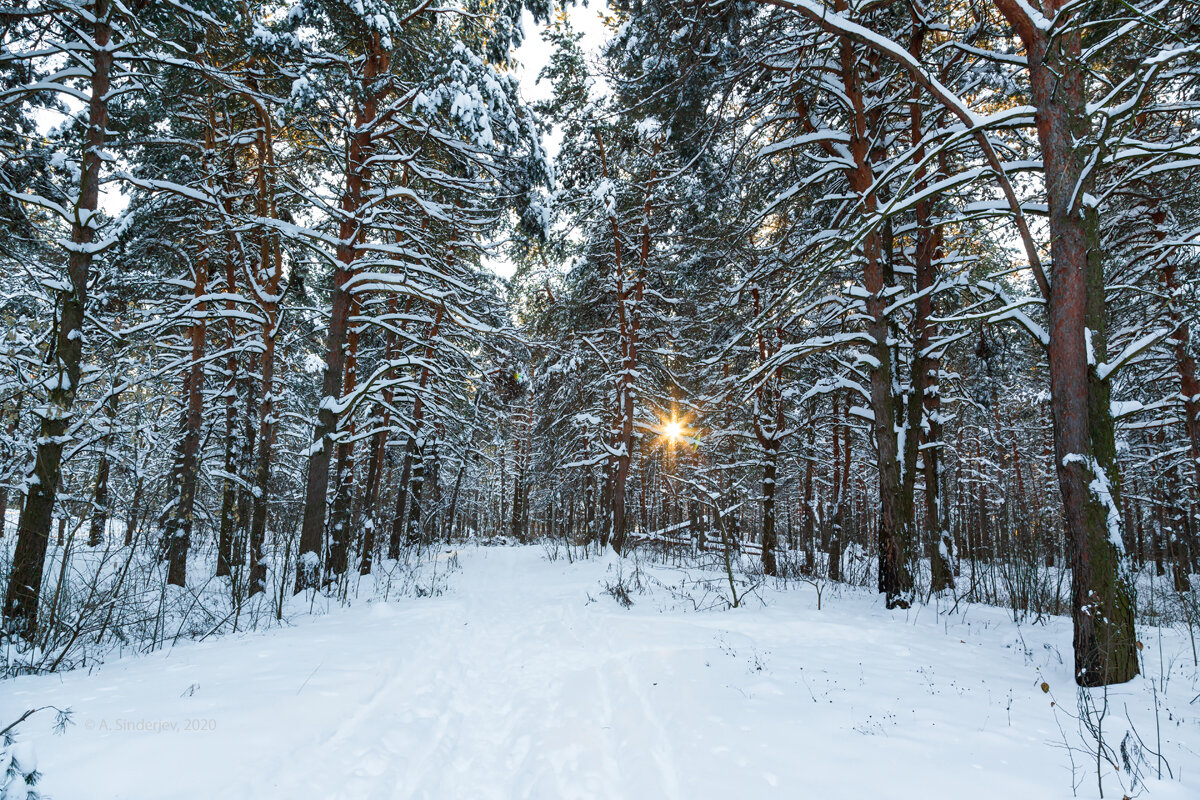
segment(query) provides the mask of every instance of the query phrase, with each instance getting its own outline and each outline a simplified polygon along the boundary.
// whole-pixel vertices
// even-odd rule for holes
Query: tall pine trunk
[[[27,496],[20,519],[3,614],[7,631],[28,640],[36,634],[38,602],[54,505],[60,479],[62,455],[82,374],[83,325],[91,266],[100,186],[100,171],[107,132],[109,96],[113,59],[110,0],[96,0],[89,12],[91,35],[83,51],[92,58],[89,80],[88,122],[83,149],[78,200],[71,224],[71,244],[67,257],[68,280],[59,294],[59,324],[54,342],[53,370],[48,401],[40,425],[37,449]]]
[[[346,285],[354,273],[358,244],[364,233],[361,215],[370,178],[371,123],[375,120],[378,100],[373,80],[388,68],[388,57],[381,45],[378,33],[373,33],[363,65],[362,82],[365,96],[355,115],[355,124],[349,141],[344,190],[340,205],[342,216],[340,225],[325,365],[322,384],[322,395],[313,442],[310,447],[304,511],[299,545],[295,592],[319,586],[322,542],[324,537],[330,466],[335,436],[341,415],[339,405],[342,393],[352,298]]]
[[[112,439],[115,429],[118,404],[118,394],[112,393],[106,403],[106,423],[109,429],[98,464],[93,503],[93,514],[90,522],[88,546],[95,547],[102,544],[110,513],[109,487],[111,466],[110,461],[110,452],[112,445]],[[4,509],[0,506],[0,516]]]
[[[380,427],[373,436],[363,506],[365,520],[359,567],[359,575],[369,575],[372,569],[376,544],[376,533],[381,514],[378,508],[390,427],[390,410],[394,401],[394,393],[389,383],[383,390],[382,403],[377,403],[374,407],[370,418]],[[390,325],[385,337],[384,357],[390,362],[395,356],[396,334]],[[387,299],[388,316],[394,317],[397,310],[397,300],[394,294]]]
[[[330,515],[330,543],[326,557],[325,570],[325,583],[334,581],[347,572],[353,497],[355,423],[352,418],[347,423],[343,438],[337,445],[334,494]],[[352,324],[347,336],[347,350],[343,391],[347,395],[353,393],[357,385],[357,351],[359,338],[357,330]],[[350,312],[351,319],[358,314],[358,301],[352,301]]]
[[[897,417],[889,320],[885,313],[884,291],[889,283],[890,264],[885,264],[883,236],[878,229],[871,229],[864,237],[860,252],[864,285],[869,297],[865,299],[867,332],[872,341],[870,348],[869,394],[875,443],[879,504],[878,541],[878,590],[885,595],[887,608],[908,607],[912,585],[911,575],[907,567],[912,503],[905,504],[901,458],[897,433]],[[855,167],[847,171],[851,189],[858,195],[864,213],[873,214],[878,210],[877,188],[873,166],[876,146],[870,122],[876,112],[867,107],[860,77],[857,53],[848,40],[843,40],[840,53],[843,86],[853,112],[850,148]]]
[[[1132,589],[1122,565],[1120,494],[1108,384],[1095,368],[1106,359],[1105,289],[1099,231],[1099,212],[1091,192],[1094,180],[1084,147],[1091,139],[1091,125],[1086,106],[1086,71],[1081,61],[1082,45],[1078,26],[1053,38],[1033,24],[1021,5],[1013,0],[994,1],[1025,43],[1039,141],[1042,149],[1053,266],[1049,303],[1049,359],[1056,473],[1063,501],[1072,576],[1072,607],[1076,682],[1085,687],[1125,682],[1138,673]],[[1065,4],[1060,0],[1047,0],[1043,13],[1052,17]]]
[[[915,521],[915,492],[918,451],[921,457],[924,485],[926,530],[931,568],[931,591],[938,592],[954,586],[953,572],[951,568],[953,541],[943,526],[939,498],[940,483],[939,454],[941,435],[938,359],[929,352],[938,333],[937,324],[932,322],[934,293],[942,251],[942,227],[932,223],[933,203],[927,197],[914,204],[916,227],[913,255],[917,295],[913,318],[913,345],[911,363],[912,390],[907,402],[907,431],[904,456],[906,501],[910,510],[910,521]],[[923,164],[926,154],[924,141],[925,129],[920,88],[914,85],[909,106],[910,133],[918,163],[915,190],[922,191],[928,186],[928,174]],[[921,59],[927,27],[924,21],[914,18],[914,30],[909,49],[914,58]],[[945,154],[940,154],[939,165],[946,171]]]
[[[179,466],[177,480],[175,506],[166,531],[166,545],[168,564],[167,583],[183,587],[186,582],[186,560],[193,528],[200,461],[200,445],[204,406],[203,402],[204,360],[207,326],[207,304],[204,300],[207,290],[208,256],[207,252],[208,242],[204,241],[201,245],[204,249],[193,271],[193,309],[194,319],[189,329],[191,356],[184,383],[185,399],[184,424],[177,458]]]

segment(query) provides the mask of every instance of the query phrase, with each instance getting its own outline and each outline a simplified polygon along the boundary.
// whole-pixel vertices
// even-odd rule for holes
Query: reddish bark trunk
[[[911,576],[907,568],[910,508],[904,505],[903,479],[896,425],[896,399],[894,395],[892,353],[889,344],[889,321],[884,312],[885,268],[882,235],[876,228],[864,236],[861,248],[864,285],[868,294],[866,301],[867,331],[871,338],[869,388],[875,440],[879,498],[878,551],[878,590],[885,595],[887,608],[908,607],[912,585]],[[860,58],[849,41],[844,39],[839,51],[842,83],[852,111],[850,145],[855,168],[846,170],[851,189],[857,194],[864,213],[873,214],[879,210],[873,166],[875,145],[870,122],[873,112],[867,108],[858,73]]]
[[[298,550],[298,563],[295,592],[319,586],[320,556],[325,526],[329,471],[334,437],[340,417],[338,406],[342,393],[352,297],[346,286],[354,272],[358,243],[364,232],[360,216],[370,178],[370,170],[367,164],[371,149],[371,125],[377,114],[375,78],[388,68],[388,58],[380,43],[378,34],[372,34],[363,64],[362,85],[366,96],[361,107],[356,111],[354,133],[350,136],[345,189],[340,204],[342,219],[339,228],[339,236],[321,402],[313,442],[310,449],[304,513]]]
[[[325,582],[333,581],[347,572],[353,494],[355,422],[352,418],[346,426],[342,439],[337,446],[334,495],[330,517],[330,545],[327,553],[325,567]],[[347,396],[353,393],[357,385],[357,350],[359,338],[357,328],[352,325],[347,336],[347,351],[343,392]],[[359,304],[354,301],[350,313],[352,319],[358,312]]]
[[[938,275],[938,264],[942,256],[942,227],[932,223],[933,202],[924,198],[913,207],[917,226],[913,258],[918,296],[913,320],[913,344],[911,370],[912,390],[907,402],[907,431],[904,456],[904,502],[909,511],[910,522],[915,519],[915,491],[918,449],[922,458],[926,523],[931,567],[931,590],[936,592],[955,587],[951,565],[953,543],[948,531],[944,530],[939,499],[940,479],[939,457],[942,429],[940,420],[939,361],[927,352],[938,334],[938,325],[930,320],[933,315],[933,294]],[[919,87],[914,86],[909,106],[910,130],[917,163],[923,163],[925,159],[923,112]],[[922,52],[926,30],[925,23],[914,18],[914,32],[909,51],[919,60]],[[921,165],[915,175],[917,191],[923,191],[928,183],[926,169]],[[944,155],[938,160],[944,169]]]
[[[176,504],[166,532],[168,568],[167,583],[183,587],[186,582],[186,560],[193,528],[195,499],[198,483],[201,430],[203,422],[203,391],[204,377],[203,362],[205,350],[207,326],[207,304],[203,299],[206,295],[209,263],[207,251],[208,241],[201,244],[204,249],[193,273],[193,308],[194,320],[189,329],[191,358],[184,382],[184,392],[186,399],[183,434],[180,442],[178,460],[179,465]]]
[[[91,66],[88,117],[80,174],[79,199],[71,227],[72,246],[67,257],[68,287],[60,292],[60,314],[53,361],[56,376],[40,427],[37,450],[28,493],[20,519],[3,614],[7,631],[28,640],[36,634],[38,603],[54,503],[60,479],[62,454],[81,376],[84,317],[95,230],[90,226],[98,206],[101,164],[106,137],[113,51],[109,46],[112,35],[109,0],[97,0],[91,8]]]
[[[1016,0],[993,0],[1025,44],[1039,142],[1042,149],[1054,275],[1049,298],[1049,360],[1055,443],[1055,465],[1063,501],[1072,571],[1072,601],[1076,681],[1083,686],[1097,686],[1128,681],[1138,673],[1132,590],[1120,566],[1120,497],[1108,384],[1099,377],[1094,366],[1105,360],[1104,280],[1099,237],[1099,213],[1089,193],[1093,183],[1083,144],[1091,139],[1079,27],[1052,38],[1034,25]],[[1043,13],[1052,17],[1063,7],[1063,0],[1047,0]],[[1089,487],[1108,483],[1107,498]],[[1110,525],[1119,535],[1110,538]]]

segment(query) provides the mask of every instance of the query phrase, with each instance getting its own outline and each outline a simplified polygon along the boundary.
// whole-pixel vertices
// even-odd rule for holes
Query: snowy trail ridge
[[[627,611],[601,592],[605,563],[547,563],[538,548],[465,549],[448,593],[439,597],[357,605],[290,628],[175,647],[173,651],[111,662],[92,672],[15,679],[0,689],[0,713],[49,703],[73,709],[75,723],[61,736],[50,736],[48,719],[27,729],[40,754],[43,793],[56,800],[260,798],[351,800],[442,798],[1064,798],[1072,795],[1072,777],[1060,730],[1041,680],[1073,707],[1069,620],[1017,629],[1000,610],[975,608],[948,618],[928,608],[908,613],[884,611],[871,596],[848,592],[817,609],[812,591],[767,592],[765,605],[708,614],[668,607],[668,597],[638,597]],[[1167,727],[1174,754],[1197,751],[1197,718],[1186,713]],[[1199,756],[1177,781],[1154,785],[1153,797],[1198,797]],[[1111,694],[1138,713],[1143,691],[1118,687]],[[1080,773],[1079,797],[1095,792],[1095,777]],[[1106,796],[1122,796],[1116,782],[1106,785]]]

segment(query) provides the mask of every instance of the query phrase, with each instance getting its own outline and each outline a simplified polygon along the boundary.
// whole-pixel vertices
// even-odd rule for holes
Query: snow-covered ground
[[[1017,627],[1002,610],[977,607],[939,614],[933,606],[889,613],[871,593],[826,591],[820,612],[813,588],[764,589],[743,608],[700,612],[661,586],[624,609],[605,592],[613,561],[548,562],[541,547],[468,548],[448,558],[462,564],[442,596],[358,604],[287,628],[186,644],[145,657],[116,660],[91,670],[16,679],[0,685],[0,725],[37,705],[71,707],[74,725],[52,736],[53,714],[43,712],[21,726],[22,738],[37,745],[44,794],[57,800],[263,798],[689,798],[1056,798],[1097,795],[1096,762],[1074,718],[1078,708],[1071,676],[1069,620]],[[1190,641],[1178,632],[1145,631],[1145,678],[1109,691],[1104,733],[1116,754],[1131,723],[1144,743],[1143,771],[1158,774],[1158,741],[1166,758],[1162,781],[1150,780],[1152,797],[1200,797],[1200,698]],[[1130,788],[1106,769],[1105,796],[1118,798]],[[654,573],[668,584],[680,576],[662,568]]]

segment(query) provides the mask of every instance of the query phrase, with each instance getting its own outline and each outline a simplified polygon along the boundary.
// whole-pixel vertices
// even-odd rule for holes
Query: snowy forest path
[[[461,561],[441,596],[355,604],[293,627],[177,646],[173,651],[112,661],[95,670],[15,679],[0,691],[0,717],[15,718],[20,709],[49,704],[73,708],[75,722],[61,738],[29,728],[40,753],[46,795],[64,800],[205,800],[212,798],[355,800],[557,798],[894,797],[943,796],[1056,798],[1070,791],[1071,775],[1049,698],[1038,687],[1046,679],[1060,698],[1072,698],[1069,620],[1016,628],[1000,609],[973,607],[966,615],[938,616],[932,608],[890,613],[871,595],[842,590],[818,612],[807,588],[771,593],[766,604],[723,612],[697,612],[665,591],[635,595],[632,609],[622,608],[603,592],[613,561],[548,562],[541,547],[480,548],[438,554],[442,562]],[[1140,715],[1145,693],[1134,686],[1111,689],[1111,701]],[[1188,796],[1180,784],[1168,783],[1154,797]],[[678,582],[678,574],[660,569],[658,579]],[[1185,644],[1168,641],[1167,660]]]
[[[255,796],[304,796],[318,786],[322,798],[473,798],[641,796],[681,798],[668,730],[625,662],[640,650],[620,646],[608,625],[578,611],[588,600],[576,582],[516,581],[515,571],[528,573],[525,555],[506,548],[474,553],[471,560],[497,562],[475,570],[454,594],[432,601],[440,610],[438,621],[397,646],[387,677],[326,739],[311,746],[296,762],[327,767],[313,770],[284,765],[261,778]]]

